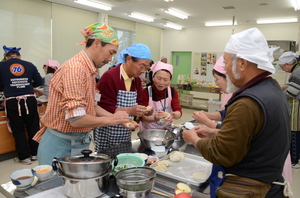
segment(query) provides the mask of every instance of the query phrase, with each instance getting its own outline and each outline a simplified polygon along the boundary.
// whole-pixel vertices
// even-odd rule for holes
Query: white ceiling
[[[157,27],[167,29],[162,24],[168,21],[181,25],[184,28],[195,28],[204,27],[204,23],[210,21],[219,21],[228,20],[232,21],[234,16],[239,25],[255,25],[257,19],[284,18],[294,17],[299,18],[300,16],[300,11],[294,11],[290,0],[173,0],[173,2],[166,2],[163,0],[93,0],[111,5],[113,10],[107,11],[100,10],[75,3],[71,0],[45,0],[52,2],[69,6],[97,12],[105,13],[112,16],[138,22]],[[132,12],[137,12],[155,18],[154,22],[144,22],[140,20],[134,19],[127,15]],[[168,14],[163,11],[165,9],[172,8],[171,7],[179,10],[189,15],[188,19],[181,19]],[[223,8],[228,6],[234,6],[235,9],[224,10]]]

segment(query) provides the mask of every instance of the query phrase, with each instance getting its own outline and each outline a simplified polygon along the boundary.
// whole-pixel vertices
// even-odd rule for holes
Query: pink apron
[[[172,97],[171,88],[169,87],[167,87],[168,91],[168,97],[165,96],[163,100],[157,101],[153,101],[152,96],[152,87],[150,86],[148,86],[149,99],[149,103],[148,105],[153,107],[154,109],[153,114],[151,115],[155,115],[155,112],[158,111],[164,111],[170,113],[172,112],[171,101],[172,101]],[[142,131],[149,129],[162,129],[170,122],[166,122],[158,121],[157,122],[145,123],[147,122],[142,122],[141,121],[139,130]]]

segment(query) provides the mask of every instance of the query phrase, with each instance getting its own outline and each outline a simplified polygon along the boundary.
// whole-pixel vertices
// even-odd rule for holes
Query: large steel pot
[[[67,177],[64,175],[58,172],[59,175],[63,177],[64,184],[63,189],[66,196],[72,198],[77,198],[81,197],[88,198],[92,198],[99,197],[107,192],[109,185],[109,176],[112,170],[111,166],[110,169],[105,173],[97,177],[89,179],[76,179]]]
[[[150,130],[146,130],[138,132],[138,134],[137,134],[140,139],[142,144],[147,148],[151,149],[151,147],[158,146],[163,146],[167,147],[171,146],[174,141],[176,138],[176,134],[172,133],[171,131],[159,129],[148,129]]]
[[[80,156],[75,156],[59,158],[54,158],[52,162],[53,170],[57,171],[62,174],[66,177],[76,179],[89,179],[101,176],[109,170],[111,166],[112,160],[109,156],[104,154],[90,155],[93,151],[85,149],[80,152],[84,155]],[[113,160],[116,161],[117,159]]]
[[[143,198],[147,198],[151,196],[151,189],[153,188],[156,176],[156,172],[154,169],[147,167],[134,167],[130,168],[127,168],[120,171],[115,174],[117,184],[120,189],[120,193],[123,197],[128,198],[134,198],[138,197]]]

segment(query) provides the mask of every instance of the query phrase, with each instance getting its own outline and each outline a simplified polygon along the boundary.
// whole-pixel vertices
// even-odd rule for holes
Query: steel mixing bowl
[[[128,168],[118,171],[115,176],[116,178],[116,182],[119,188],[124,191],[136,192],[149,191],[153,188],[156,176],[156,172],[154,169],[147,167],[131,167],[133,168]],[[133,196],[136,197],[141,197],[139,196]]]
[[[171,146],[176,138],[176,134],[173,133],[169,131],[160,129],[148,129],[150,130],[146,130],[138,132],[138,134],[137,134],[140,139],[142,144],[147,148],[151,149],[151,147],[158,146],[163,146],[167,147]]]

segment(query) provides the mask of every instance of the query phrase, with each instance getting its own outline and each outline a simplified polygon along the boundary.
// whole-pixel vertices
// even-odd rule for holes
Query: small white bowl
[[[36,176],[38,177],[39,181],[43,181],[49,179],[53,176],[53,170],[52,166],[48,165],[38,165],[40,166],[36,166],[34,169],[35,173],[36,171]]]
[[[161,158],[167,155],[168,151],[168,148],[167,148],[163,146],[153,146],[155,147],[151,147],[151,149],[154,155],[155,155],[159,158]]]
[[[10,177],[11,179],[13,184],[18,188],[16,189],[25,189],[30,187],[34,180],[35,172],[33,169],[23,169],[15,171],[10,175]]]

